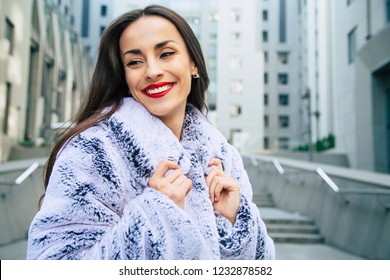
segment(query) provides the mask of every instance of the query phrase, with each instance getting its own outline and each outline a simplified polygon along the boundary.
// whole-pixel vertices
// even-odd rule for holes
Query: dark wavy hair
[[[125,13],[114,20],[106,29],[102,35],[100,43],[97,61],[90,83],[87,96],[72,122],[73,126],[64,133],[54,147],[47,161],[44,178],[45,188],[46,189],[57,156],[63,146],[71,139],[75,136],[88,128],[109,117],[119,108],[122,103],[123,98],[128,97],[130,94],[125,78],[124,65],[120,53],[119,40],[124,30],[131,24],[138,19],[145,16],[160,16],[170,21],[177,29],[184,40],[189,54],[191,58],[198,70],[200,77],[199,79],[192,79],[191,88],[187,101],[193,105],[201,111],[207,110],[205,95],[209,84],[209,80],[204,59],[200,45],[194,33],[189,25],[182,17],[172,10],[162,6],[156,5],[150,5],[143,9],[138,9]],[[110,110],[102,111],[106,108],[111,108]]]

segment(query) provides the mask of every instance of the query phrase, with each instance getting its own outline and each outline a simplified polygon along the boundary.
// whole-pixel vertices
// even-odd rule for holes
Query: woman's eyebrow
[[[160,49],[166,46],[167,44],[172,43],[177,44],[177,42],[173,40],[167,40],[156,44],[154,47],[155,51],[156,50]],[[140,49],[131,49],[133,50],[128,50],[123,53],[123,55],[130,54],[140,54],[142,53]]]
[[[133,50],[128,50],[123,53],[123,55],[130,54],[141,54],[141,53],[140,49],[131,49]]]
[[[164,47],[169,43],[179,44],[175,41],[173,40],[167,40],[162,42],[161,42],[155,45],[154,49],[156,50]]]

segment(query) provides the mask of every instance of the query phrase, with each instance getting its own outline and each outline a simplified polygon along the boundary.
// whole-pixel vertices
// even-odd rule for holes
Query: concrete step
[[[289,233],[272,233],[270,232],[269,234],[272,239],[277,243],[288,243],[317,244],[322,243],[324,242],[324,238],[322,235],[318,234],[309,234]]]
[[[253,196],[253,202],[259,207],[275,207],[275,203],[273,198],[271,194],[269,193],[255,193]]]
[[[274,224],[278,225],[282,224],[289,225],[314,225],[314,221],[310,219],[304,218],[301,219],[299,218],[294,219],[284,218],[273,219],[263,218],[264,222],[271,225]]]
[[[262,217],[266,225],[269,235],[273,238],[274,242],[281,243],[285,243],[316,244],[324,242],[324,238],[321,234],[313,219],[299,214],[300,213],[293,213],[279,209],[275,208],[259,208]]]
[[[312,234],[317,234],[319,233],[319,229],[315,225],[305,224],[267,224],[267,229],[269,233],[273,232],[274,233],[293,233]]]
[[[274,202],[270,201],[264,201],[258,202],[260,201],[254,201],[255,204],[259,207],[275,207],[275,206]]]
[[[276,259],[279,260],[362,260],[363,258],[359,256],[352,254],[340,249],[333,247],[329,245],[318,243],[307,244],[303,243],[285,243],[279,242],[275,244],[276,248]]]

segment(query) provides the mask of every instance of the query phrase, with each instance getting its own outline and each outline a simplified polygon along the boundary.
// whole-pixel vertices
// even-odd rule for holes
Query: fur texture
[[[256,205],[251,202],[252,190],[239,153],[206,119],[200,112],[191,105],[187,105],[181,141],[157,118],[152,115],[132,98],[126,98],[121,107],[112,117],[85,131],[69,141],[57,157],[42,207],[30,225],[27,259],[271,259],[275,257],[273,241],[268,235]],[[240,182],[241,190],[240,205],[234,225],[213,210],[205,180],[209,170],[207,164],[212,156],[221,159],[225,172]],[[184,211],[164,194],[147,186],[147,182],[158,163],[164,159],[175,161],[180,165],[182,172],[193,181],[193,187],[186,199]]]

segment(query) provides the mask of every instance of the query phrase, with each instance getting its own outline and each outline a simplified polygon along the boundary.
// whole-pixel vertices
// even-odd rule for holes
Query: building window
[[[268,72],[264,73],[264,84],[268,84],[268,73],[266,73]]]
[[[266,51],[264,51],[264,63],[268,63],[268,52]]]
[[[262,17],[263,21],[268,21],[268,11],[267,10],[263,10],[262,13]]]
[[[387,18],[387,22],[390,23],[390,0],[387,0],[386,3],[386,10]]]
[[[268,31],[263,31],[262,34],[263,42],[268,42]]]
[[[88,45],[84,47],[85,53],[89,55],[91,55],[91,48],[92,50],[91,46]]]
[[[285,137],[280,137],[279,139],[278,137],[279,150],[289,150],[289,138]]]
[[[231,13],[231,17],[232,21],[237,22],[239,22],[241,19],[241,14],[242,14],[241,10],[235,9],[237,10],[232,10]]]
[[[101,13],[100,13],[102,17],[108,16],[107,15],[107,5],[101,5]]]
[[[264,144],[263,142],[264,146],[264,149],[269,149],[270,147],[269,142],[269,138],[268,137],[264,137]]]
[[[280,115],[282,116],[279,116],[279,127],[282,128],[288,128],[289,126],[289,116],[284,115]]]
[[[348,63],[351,64],[353,63],[355,59],[356,49],[356,32],[357,28],[355,26],[355,28],[351,30],[348,34]]]
[[[264,115],[264,127],[267,128],[269,127],[269,116],[268,115]]]
[[[264,106],[267,106],[269,103],[269,97],[267,93],[265,93],[264,96]]]
[[[242,94],[243,90],[243,85],[242,80],[236,79],[235,80],[231,80],[230,83],[230,93],[233,94]]]
[[[242,130],[240,129],[232,128],[230,131],[230,137],[229,140],[231,141],[229,142],[234,144],[236,141],[240,141],[240,136],[242,132]]]
[[[209,43],[208,50],[208,55],[211,56],[216,57],[217,55],[217,47],[215,43],[211,43],[210,45]]]
[[[3,121],[3,134],[8,134],[9,127],[8,126],[10,114],[11,98],[11,83],[7,82],[6,85],[6,92],[5,109]]]
[[[241,33],[239,32],[232,32],[231,35],[231,41],[233,44],[237,44],[240,43],[241,37]]]
[[[284,106],[288,106],[289,104],[289,95],[287,94],[279,94],[279,105]]]
[[[238,55],[234,55],[230,57],[230,69],[233,70],[237,70],[242,68],[242,57]]]
[[[300,15],[302,11],[302,6],[301,8],[302,2],[301,4],[302,0],[299,0],[298,3],[298,14]]]
[[[88,37],[89,35],[89,15],[90,13],[89,0],[83,0],[82,13],[82,37]]]
[[[242,113],[241,106],[236,104],[231,104],[229,110],[230,108],[229,113],[230,111],[230,117],[239,117],[241,114]]]
[[[12,55],[14,50],[14,26],[12,22],[7,18],[6,19],[6,27],[5,36],[7,40],[8,40],[10,45],[9,48],[9,54]]]
[[[286,0],[280,0],[279,21],[279,42],[281,43],[285,43],[286,41],[286,16],[287,18],[286,11]]]
[[[286,73],[279,73],[278,76],[278,83],[281,85],[287,85],[288,83],[288,74]]]
[[[287,52],[278,52],[278,61],[282,64],[288,64],[288,59],[289,53]]]
[[[106,27],[104,26],[100,26],[100,35],[102,35]]]

